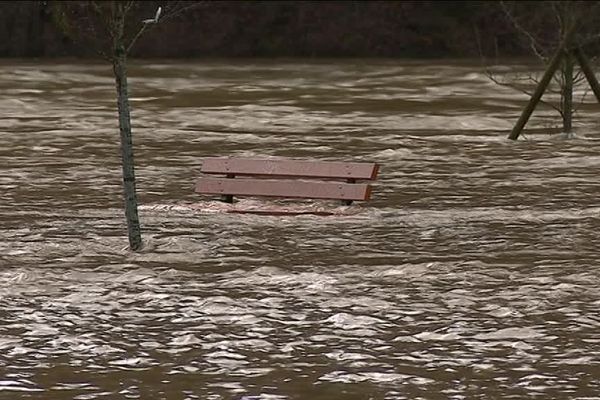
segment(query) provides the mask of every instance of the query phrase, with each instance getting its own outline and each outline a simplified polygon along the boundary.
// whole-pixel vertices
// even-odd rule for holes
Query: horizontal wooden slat
[[[259,175],[270,176],[318,178],[357,179],[372,180],[376,178],[378,171],[378,165],[374,163],[341,162],[307,161],[295,160],[265,159],[232,158],[207,158],[203,160],[201,172],[209,174]]]
[[[237,179],[217,178],[200,178],[197,182],[195,191],[203,194],[226,195],[259,196],[294,198],[321,199],[360,200],[369,200],[371,191],[370,185],[366,184],[354,184],[327,182],[315,182],[292,180]]]

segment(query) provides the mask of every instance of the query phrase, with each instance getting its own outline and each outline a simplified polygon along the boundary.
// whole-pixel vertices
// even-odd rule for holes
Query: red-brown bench
[[[200,194],[213,195],[220,195],[223,201],[232,203],[234,196],[266,197],[341,200],[345,205],[349,205],[354,201],[365,201],[371,198],[371,185],[360,181],[372,181],[376,179],[379,167],[376,163],[311,161],[290,159],[257,159],[228,157],[226,158],[207,158],[203,160],[201,171],[205,176],[200,177],[196,184],[195,191]]]

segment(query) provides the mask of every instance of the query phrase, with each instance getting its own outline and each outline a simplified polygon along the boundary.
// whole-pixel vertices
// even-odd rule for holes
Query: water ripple
[[[600,304],[596,167],[600,164],[596,116],[583,110],[577,115],[576,136],[557,135],[552,114],[537,112],[526,139],[511,143],[504,138],[522,107],[522,96],[490,84],[474,65],[386,61],[349,60],[309,62],[246,61],[132,64],[130,71],[140,210],[146,246],[140,253],[129,253],[124,235],[119,156],[111,72],[107,66],[90,64],[1,64],[0,101],[4,117],[0,122],[0,361],[0,398],[89,399],[112,398],[301,399],[361,398],[388,399],[430,398],[432,392],[446,398],[596,398],[600,394],[597,308]],[[329,218],[306,215],[295,217],[227,214],[191,190],[203,158],[216,155],[379,161],[382,170],[371,201]],[[304,207],[338,209],[338,204],[318,202]]]

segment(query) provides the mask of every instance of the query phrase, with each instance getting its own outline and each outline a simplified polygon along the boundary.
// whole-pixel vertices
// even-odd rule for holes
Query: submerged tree
[[[504,14],[512,27],[520,33],[531,52],[546,68],[541,76],[529,74],[509,74],[501,77],[488,68],[486,72],[489,78],[497,84],[516,89],[530,96],[530,100],[524,109],[509,136],[510,139],[517,139],[538,104],[543,103],[553,108],[560,114],[562,121],[562,130],[567,134],[572,133],[573,115],[577,110],[573,95],[577,88],[585,87],[584,93],[579,100],[579,104],[583,103],[590,87],[600,102],[600,86],[594,75],[590,62],[584,53],[584,48],[594,44],[600,36],[594,20],[600,8],[600,2],[576,1],[550,1],[548,2],[500,2]],[[559,101],[546,101],[541,98],[547,92]],[[578,65],[579,69],[574,68]]]
[[[54,3],[53,13],[55,21],[67,36],[85,46],[89,46],[92,50],[111,63],[116,83],[118,117],[121,147],[123,189],[125,204],[125,211],[130,249],[136,251],[142,248],[141,230],[138,213],[131,124],[127,75],[127,57],[136,42],[145,31],[162,21],[170,18],[196,5],[196,2],[169,2],[164,9],[149,2],[137,1],[66,1]],[[145,11],[145,15],[153,15],[152,18],[143,19],[136,17]]]

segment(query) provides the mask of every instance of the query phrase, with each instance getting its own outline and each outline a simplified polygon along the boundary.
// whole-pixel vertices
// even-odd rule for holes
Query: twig
[[[134,45],[139,38],[144,32],[145,31],[148,24],[143,24],[142,27],[133,38],[129,44],[126,49],[126,54],[129,54]]]
[[[170,7],[166,8],[165,11],[159,21],[164,23],[164,22],[186,11],[199,6],[204,2],[194,2],[186,6],[182,6],[178,8],[179,2],[172,2]],[[141,37],[142,34],[150,28],[157,25],[158,21],[155,23],[144,23],[140,29],[132,39],[127,48],[126,53],[129,54],[137,40]]]
[[[534,94],[530,92],[515,85],[509,83],[503,82],[496,78],[490,70],[486,69],[484,73],[491,81],[500,86],[507,87],[520,92],[530,97]],[[552,108],[560,112],[559,108],[553,104],[540,99],[539,102]],[[527,78],[536,83],[537,81],[532,77],[531,77]]]
[[[178,6],[179,2],[175,2],[171,3],[173,4],[165,14],[164,18],[161,19],[167,21],[169,21],[168,20],[177,16],[184,12],[197,7],[203,6],[206,3],[203,1],[197,1],[192,3],[185,6],[183,6],[178,9],[177,8],[177,4]]]
[[[538,49],[539,45],[535,37],[528,31],[521,26],[516,19],[508,9],[504,1],[499,2],[505,14],[510,21],[516,29],[529,39],[531,48],[533,52],[541,61],[546,62],[547,58],[542,55]]]

